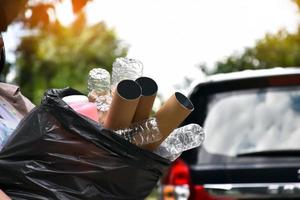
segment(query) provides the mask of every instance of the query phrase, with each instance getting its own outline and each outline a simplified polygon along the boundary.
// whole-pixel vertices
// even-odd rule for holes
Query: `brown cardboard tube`
[[[192,103],[187,97],[182,94],[178,92],[175,93],[175,94],[170,97],[158,111],[156,114],[157,121],[159,130],[162,135],[162,139],[154,143],[153,143],[143,146],[143,148],[153,151],[154,150],[165,140],[174,129],[178,127],[189,114],[193,111],[194,107]]]
[[[104,123],[104,127],[110,129],[114,130],[128,128],[130,125],[134,116],[137,107],[141,94],[141,89],[140,87],[135,81],[131,80],[123,80],[118,84],[113,96],[112,102],[106,118]]]
[[[148,77],[141,77],[136,80],[136,81],[140,86],[142,91],[142,95],[139,101],[133,120],[133,122],[139,122],[148,119],[151,113],[155,98],[157,93],[158,87],[155,81],[152,79]]]

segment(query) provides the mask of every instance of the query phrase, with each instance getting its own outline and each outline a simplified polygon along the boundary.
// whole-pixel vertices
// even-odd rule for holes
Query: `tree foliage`
[[[231,55],[225,59],[216,63],[216,69],[211,73],[224,73],[249,69],[263,69],[277,67],[293,67],[300,66],[300,25],[296,33],[290,33],[283,29],[274,34],[266,34],[265,37],[257,41],[253,48],[246,48],[243,52],[239,54],[235,54]],[[300,8],[300,0],[293,0],[297,4]]]
[[[105,23],[99,23],[95,25],[88,25],[86,21],[85,14],[81,12],[74,23],[67,27],[63,26],[56,19],[54,22],[48,21],[39,21],[39,23],[31,23],[28,27],[30,33],[21,38],[21,41],[16,51],[17,58],[16,61],[16,82],[22,89],[23,94],[29,98],[35,103],[38,104],[45,90],[49,88],[60,88],[69,86],[77,89],[85,93],[87,92],[87,78],[89,70],[96,67],[106,68],[110,72],[113,61],[118,57],[126,56],[127,52],[127,47],[121,45],[114,31],[106,27]]]
[[[55,13],[55,4],[62,2],[66,0],[25,0],[29,2],[28,3],[23,13],[21,13],[18,20],[22,22],[24,26],[24,27],[31,28],[47,28],[47,27],[51,22],[50,17],[51,13]],[[90,0],[72,0],[72,7],[74,14],[78,14],[82,12],[82,10]]]

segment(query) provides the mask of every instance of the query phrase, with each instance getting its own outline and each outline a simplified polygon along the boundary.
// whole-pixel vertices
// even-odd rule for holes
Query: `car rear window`
[[[227,92],[219,93],[211,96],[208,108],[208,113],[204,123],[204,128],[206,132],[206,138],[203,145],[206,151],[210,153],[220,154],[228,156],[235,156],[239,154],[261,151],[274,150],[289,150],[300,149],[300,86],[291,86],[289,87],[265,88]]]

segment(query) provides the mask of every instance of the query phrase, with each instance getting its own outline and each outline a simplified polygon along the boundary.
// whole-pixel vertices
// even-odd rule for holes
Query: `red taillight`
[[[272,77],[268,79],[270,85],[273,86],[278,86],[295,85],[299,85],[300,83],[300,79],[299,75],[287,75],[289,76],[284,76]]]
[[[164,184],[169,185],[186,185],[190,183],[190,175],[188,166],[180,159],[177,159],[170,168],[169,172],[166,177],[164,181]]]
[[[163,200],[185,199],[194,200],[233,200],[235,199],[220,197],[216,197],[211,195],[206,191],[204,187],[200,185],[196,185],[192,184],[190,175],[190,171],[188,166],[183,160],[179,159],[175,160],[177,161],[174,161],[168,172],[166,176],[162,181],[162,194]],[[184,197],[185,198],[180,198],[180,197]]]
[[[168,172],[168,173],[162,182],[162,195],[163,195],[162,199],[165,200],[186,199],[188,199],[190,195],[190,183],[191,183],[190,179],[190,175],[189,168],[185,162],[180,159],[176,159],[178,160],[174,161]]]
[[[182,199],[197,200],[215,200],[217,199],[211,197],[207,191],[206,192],[205,188],[200,185],[193,185],[190,178],[190,173],[188,165],[182,160],[181,159],[177,159],[172,165],[170,168],[168,173],[162,182],[163,186],[162,191],[163,195],[162,199],[166,200],[180,199],[182,198],[178,198],[183,196],[186,197]]]
[[[193,188],[191,196],[190,200],[191,199],[196,200],[196,199],[207,200],[214,200],[205,189],[203,186],[199,185],[195,185],[194,187],[193,185]]]

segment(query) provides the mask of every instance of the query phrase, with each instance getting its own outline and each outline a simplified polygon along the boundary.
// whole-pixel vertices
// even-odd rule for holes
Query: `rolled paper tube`
[[[155,81],[152,79],[148,77],[141,77],[136,80],[136,82],[140,85],[142,92],[141,97],[138,104],[133,120],[133,122],[139,122],[148,119],[151,113],[155,98],[157,93],[158,87]]]
[[[157,120],[159,130],[162,137],[159,141],[143,146],[144,149],[147,149],[152,151],[156,149],[168,136],[174,129],[178,127],[189,114],[193,111],[194,107],[192,103],[187,97],[182,94],[178,92],[175,93],[175,94],[170,97],[158,111],[155,116]]]
[[[131,80],[123,80],[118,84],[114,94],[113,97],[111,105],[108,111],[107,116],[104,123],[104,127],[110,129],[114,130],[127,128],[130,126],[136,110],[141,94],[141,89],[140,87],[135,81]]]

